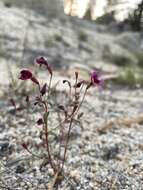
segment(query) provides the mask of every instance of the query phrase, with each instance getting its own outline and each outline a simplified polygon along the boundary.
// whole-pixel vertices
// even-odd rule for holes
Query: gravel
[[[107,121],[130,117],[128,118],[136,117],[143,112],[143,108],[142,97],[143,89],[123,89],[111,88],[100,91],[97,89],[92,89],[86,98],[82,108],[84,114],[80,123],[82,127],[75,125],[72,132],[71,140],[68,151],[67,161],[64,168],[64,179],[58,188],[62,190],[106,190],[110,189],[129,190],[143,190],[143,134],[143,130],[142,123],[135,123],[128,127],[124,125],[120,125],[115,122],[113,126],[102,133],[97,132]],[[0,136],[0,174],[0,189],[7,188],[17,190],[37,190],[35,189],[46,190],[51,182],[53,173],[49,166],[45,160],[34,157],[22,148],[21,144],[23,141],[28,143],[32,152],[39,155],[43,153],[43,150],[39,148],[41,142],[39,138],[39,134],[40,128],[36,126],[34,119],[37,115],[37,111],[29,110],[30,116],[29,118],[25,109],[15,113],[10,111],[14,108],[7,106],[5,108],[0,110],[1,131]]]

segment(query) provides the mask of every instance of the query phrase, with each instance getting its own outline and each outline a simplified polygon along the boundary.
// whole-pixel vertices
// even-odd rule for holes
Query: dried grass
[[[99,133],[103,133],[110,129],[114,128],[115,126],[118,127],[116,126],[122,127],[126,127],[130,128],[131,127],[135,127],[137,123],[138,124],[142,124],[143,122],[143,114],[139,114],[139,115],[132,117],[123,117],[108,121],[99,129],[98,130]]]

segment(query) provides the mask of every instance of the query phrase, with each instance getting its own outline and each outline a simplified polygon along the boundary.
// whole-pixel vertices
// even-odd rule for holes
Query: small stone
[[[115,146],[109,147],[105,147],[103,151],[103,155],[102,156],[103,160],[106,160],[115,159],[117,155],[119,152],[119,148],[116,144]]]
[[[8,143],[10,142],[5,142],[1,144],[0,145],[0,155],[3,156],[12,154],[13,150],[13,146]]]
[[[80,183],[81,178],[79,172],[77,170],[73,170],[70,172],[70,176],[75,179],[76,182],[79,183]]]
[[[92,173],[90,172],[86,174],[86,178],[91,180],[92,179],[96,176]]]
[[[9,143],[7,142],[4,143],[0,145],[0,150],[2,153],[7,151],[9,146]]]
[[[24,166],[20,165],[18,165],[16,169],[16,173],[23,173],[25,170]]]

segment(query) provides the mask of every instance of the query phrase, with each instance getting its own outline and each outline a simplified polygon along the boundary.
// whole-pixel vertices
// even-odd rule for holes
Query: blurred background
[[[54,69],[60,72],[65,71],[64,73],[70,76],[72,71],[78,68],[84,76],[89,71],[96,68],[102,70],[108,77],[110,79],[116,83],[134,87],[139,87],[143,86],[143,78],[142,74],[143,62],[143,0],[0,0],[0,85],[6,87],[9,83],[12,77],[17,77],[17,71],[22,67],[29,67],[37,56],[42,55],[48,57],[49,61]]]

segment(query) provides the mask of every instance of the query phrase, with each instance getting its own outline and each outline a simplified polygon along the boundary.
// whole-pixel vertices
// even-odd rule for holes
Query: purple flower
[[[48,70],[51,75],[52,75],[52,71],[51,66],[50,67],[46,58],[42,56],[41,56],[37,58],[36,58],[35,62],[40,65],[40,67],[43,65],[45,65],[47,70]]]
[[[39,84],[38,80],[34,77],[31,71],[27,69],[25,69],[21,71],[20,74],[19,79],[24,80],[28,80],[29,79],[35,83],[35,84],[39,85]]]
[[[32,74],[31,71],[30,71],[26,69],[25,69],[21,71],[20,74],[19,79],[23,80],[27,80],[32,78]]]
[[[39,56],[41,57],[36,58],[35,62],[41,66],[44,65],[46,66],[48,63],[47,59],[45,57]]]
[[[102,75],[98,72],[100,71],[93,71],[91,74],[91,83],[92,85],[102,87],[103,85],[104,80],[103,79],[101,76]]]

